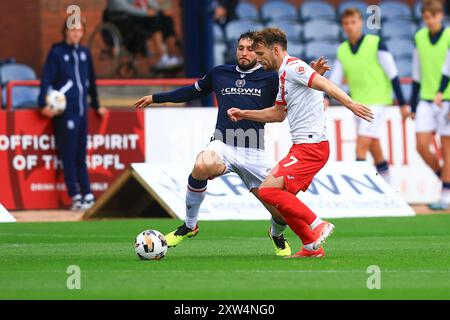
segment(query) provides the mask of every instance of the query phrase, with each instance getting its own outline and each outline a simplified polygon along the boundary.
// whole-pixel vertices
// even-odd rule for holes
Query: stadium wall
[[[40,77],[47,54],[53,43],[61,41],[62,37],[61,32],[63,23],[66,16],[66,8],[70,5],[77,4],[81,9],[81,15],[86,21],[86,31],[82,44],[87,45],[88,38],[94,30],[102,21],[103,10],[106,8],[107,0],[21,0],[9,1],[4,0],[0,2],[0,59],[14,57],[17,62],[26,64],[32,67]],[[180,9],[178,3],[182,0],[173,0],[174,4],[174,24],[176,33],[181,36]],[[138,63],[145,63],[142,59],[138,59]]]

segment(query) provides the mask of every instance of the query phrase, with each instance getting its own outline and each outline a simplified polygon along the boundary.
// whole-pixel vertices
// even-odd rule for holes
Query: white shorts
[[[449,119],[450,105],[450,101],[444,101],[441,108],[435,104],[436,103],[421,100],[417,106],[415,122],[415,128],[416,132],[434,132],[440,135],[445,136],[450,136],[450,123]]]
[[[370,107],[372,112],[374,116],[374,118],[371,123],[367,121],[358,117],[356,118],[357,124],[357,135],[359,136],[368,137],[372,138],[379,139],[381,134],[381,129],[385,119],[385,110],[386,106],[380,105],[374,105]]]
[[[273,165],[268,161],[265,151],[260,149],[252,148],[235,147],[235,146],[228,145],[218,140],[212,140],[203,151],[207,150],[216,152],[226,166],[225,174],[231,172],[236,173],[243,181],[249,190],[259,187],[266,177],[272,168]]]

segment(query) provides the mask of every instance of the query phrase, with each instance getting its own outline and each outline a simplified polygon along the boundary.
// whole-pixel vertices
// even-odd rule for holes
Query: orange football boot
[[[308,250],[306,249],[302,246],[301,250],[298,252],[289,256],[286,256],[286,258],[321,258],[325,256],[325,253],[322,247],[316,250]]]

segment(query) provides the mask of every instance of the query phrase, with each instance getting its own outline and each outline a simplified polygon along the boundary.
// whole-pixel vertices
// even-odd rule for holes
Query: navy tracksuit
[[[92,57],[87,47],[70,45],[63,41],[53,45],[47,57],[42,76],[39,98],[38,102],[40,107],[46,106],[46,95],[50,87],[66,94],[67,106],[63,114],[53,118],[54,130],[59,157],[63,163],[65,181],[70,197],[79,194],[85,195],[91,192],[86,163],[87,135],[87,96],[90,95],[92,107],[98,110],[99,106]]]

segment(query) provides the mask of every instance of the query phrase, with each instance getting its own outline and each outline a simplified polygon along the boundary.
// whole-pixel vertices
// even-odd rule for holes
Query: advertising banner
[[[318,215],[325,218],[394,216],[409,216],[415,214],[406,202],[399,197],[368,162],[329,162],[317,175],[307,191],[298,193],[297,197],[304,202]],[[208,182],[207,195],[200,209],[199,218],[205,220],[254,220],[269,219],[270,214],[246,187],[237,174],[231,173],[214,179]],[[131,167],[168,208],[181,219],[185,219],[185,200],[187,176],[189,175],[191,163],[162,164],[158,163],[135,163]]]
[[[190,161],[192,165],[198,153],[205,147],[214,131],[217,114],[217,108],[167,108],[163,109],[146,109],[146,161],[153,163],[175,163],[181,161]],[[414,122],[410,119],[403,123],[398,107],[387,107],[385,111],[385,121],[381,129],[381,136],[380,140],[385,157],[390,166],[390,185],[403,199],[410,203],[430,203],[439,199],[441,185],[439,180],[433,172],[429,169],[416,151]],[[356,123],[354,115],[347,109],[343,107],[329,107],[327,111],[327,131],[330,143],[330,161],[355,161],[356,139]],[[278,161],[286,155],[292,143],[288,124],[286,119],[283,123],[272,123],[266,124],[265,142],[266,152],[273,161]],[[439,149],[439,140],[437,136],[430,148],[440,156]],[[369,153],[366,161],[373,163]]]
[[[2,171],[1,182],[0,202],[9,210],[25,209],[46,209],[65,208],[70,205],[70,200],[66,194],[61,161],[57,158],[52,120],[43,117],[35,110],[0,111],[0,167]],[[98,197],[118,176],[130,163],[145,161],[144,112],[111,111],[102,119],[92,109],[88,116],[88,150],[87,161],[92,191]]]

